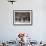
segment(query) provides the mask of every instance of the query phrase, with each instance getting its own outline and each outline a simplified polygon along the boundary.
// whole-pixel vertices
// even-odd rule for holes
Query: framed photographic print
[[[13,10],[13,24],[16,25],[32,25],[32,10]]]

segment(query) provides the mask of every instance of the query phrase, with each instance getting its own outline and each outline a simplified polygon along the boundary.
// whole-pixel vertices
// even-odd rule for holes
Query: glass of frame
[[[32,10],[13,10],[13,24],[16,25],[32,25]]]

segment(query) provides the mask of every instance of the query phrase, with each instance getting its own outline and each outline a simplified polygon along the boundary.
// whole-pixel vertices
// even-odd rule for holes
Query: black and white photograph
[[[13,24],[32,24],[32,17],[31,19],[32,15],[32,10],[14,10],[13,13]]]

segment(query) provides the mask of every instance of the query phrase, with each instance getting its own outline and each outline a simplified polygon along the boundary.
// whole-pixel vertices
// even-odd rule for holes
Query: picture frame
[[[32,25],[32,10],[13,10],[13,25]]]

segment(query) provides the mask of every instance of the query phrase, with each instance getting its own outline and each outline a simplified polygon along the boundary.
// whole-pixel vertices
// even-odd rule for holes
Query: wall
[[[17,0],[13,5],[9,2],[6,0],[0,0],[0,40],[12,40],[10,39],[15,40],[15,38],[16,38],[18,33],[21,32],[25,32],[30,34],[32,39],[35,40],[39,41],[44,40],[42,41],[46,40],[46,1],[44,0]],[[33,10],[33,22],[32,26],[14,26],[13,23],[13,10],[17,9],[16,10],[18,9],[19,10],[23,9],[21,10],[25,9],[26,10],[30,9],[28,10]]]

